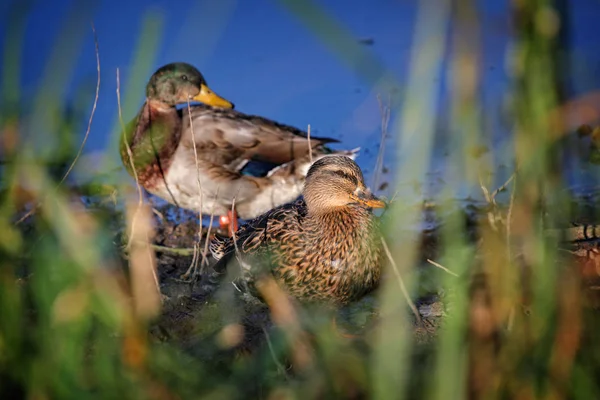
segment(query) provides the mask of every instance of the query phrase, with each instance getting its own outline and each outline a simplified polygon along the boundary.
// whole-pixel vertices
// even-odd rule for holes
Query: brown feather
[[[211,253],[219,261],[215,267],[216,273],[222,273],[232,264],[241,260],[244,273],[240,278],[246,286],[251,286],[260,274],[269,273],[294,297],[302,301],[344,304],[357,300],[377,287],[380,278],[382,257],[377,220],[367,207],[350,201],[348,195],[364,184],[362,174],[354,162],[347,157],[329,156],[314,164],[309,173],[311,180],[306,183],[304,194],[306,198],[274,209],[241,227],[236,236],[236,242],[231,238],[216,237],[211,244]],[[312,190],[329,185],[329,197],[316,197]],[[331,167],[344,173],[334,176],[327,173]],[[338,161],[343,158],[343,167]],[[239,253],[235,258],[236,246]]]

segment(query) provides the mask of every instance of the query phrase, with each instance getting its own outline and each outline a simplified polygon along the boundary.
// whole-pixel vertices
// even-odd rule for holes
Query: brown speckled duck
[[[146,88],[146,100],[137,116],[126,128],[120,144],[121,157],[128,172],[134,176],[128,151],[133,155],[133,162],[138,181],[147,191],[175,205],[206,214],[221,216],[222,227],[237,223],[237,217],[231,213],[232,202],[235,196],[235,210],[242,219],[252,219],[279,205],[295,200],[301,193],[305,177],[311,162],[309,155],[309,142],[312,149],[312,158],[316,160],[333,151],[323,145],[337,140],[325,138],[311,138],[310,143],[303,131],[264,118],[244,114],[233,110],[233,104],[211,91],[201,73],[191,65],[184,63],[172,63],[162,67],[153,74]],[[242,169],[250,161],[260,161],[274,166],[264,177],[244,175]],[[356,151],[340,152],[354,157]],[[181,104],[187,105],[179,110],[175,107]],[[189,106],[189,102],[203,102]]]
[[[270,273],[289,294],[302,302],[315,302],[341,306],[359,299],[374,289],[378,284],[381,270],[382,256],[377,220],[370,209],[384,207],[385,203],[374,196],[365,186],[361,170],[350,157],[334,155],[321,158],[312,165],[307,175],[302,199],[276,208],[242,226],[233,238],[215,237],[211,243],[211,252],[218,261],[212,273],[207,276],[207,288],[214,287],[232,263],[241,266],[242,273],[235,283],[239,289],[260,298],[253,284],[264,273]]]

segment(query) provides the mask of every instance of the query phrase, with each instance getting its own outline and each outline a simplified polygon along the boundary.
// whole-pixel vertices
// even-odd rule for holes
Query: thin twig
[[[393,268],[392,268],[399,282],[400,287],[403,294],[413,313],[414,314],[419,325],[423,324],[422,323],[421,317],[415,305],[411,299],[403,281],[396,263],[395,262],[390,251],[386,242],[382,235],[380,236],[383,246],[385,252]]]
[[[436,262],[432,260],[428,259],[426,261],[433,265],[456,277],[459,277],[459,275],[453,272],[447,268]]]
[[[504,184],[499,187],[493,192],[492,191],[491,197],[494,198],[500,192],[506,190],[507,187],[514,178],[516,177],[517,171],[515,170],[511,176],[506,180]]]
[[[200,262],[202,266],[207,266],[208,264],[207,258],[209,242],[209,239],[213,222],[214,214],[214,210],[219,192],[220,186],[219,184],[216,191],[215,196],[211,210],[210,221],[208,226],[204,249],[201,254],[202,258]],[[192,279],[197,272],[197,266],[192,263],[186,272],[182,275],[180,279],[187,280],[192,273]],[[198,248],[200,247],[200,243],[198,241]],[[196,248],[196,244],[194,247]]]
[[[74,167],[81,155],[84,147],[88,139],[91,128],[93,118],[96,110],[99,94],[101,76],[98,40],[95,28],[93,22],[91,27],[93,32],[94,41],[95,47],[96,61],[97,67],[97,81],[95,95],[93,104],[86,131],[82,142],[76,156],[68,169],[60,181],[58,185],[62,184],[70,173]]]
[[[54,194],[70,174],[81,155],[89,136],[93,119],[96,111],[99,94],[101,74],[100,66],[99,47],[96,31],[93,22],[91,26],[93,33],[95,48],[95,52],[97,68],[97,79],[95,95],[86,131],[78,152],[67,170],[54,189]],[[32,209],[16,221],[14,225],[18,225],[35,213],[37,209],[42,203],[41,201],[32,207]]]

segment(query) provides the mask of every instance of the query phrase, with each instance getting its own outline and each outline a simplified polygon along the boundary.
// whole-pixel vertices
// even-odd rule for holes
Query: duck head
[[[185,104],[192,101],[204,103],[211,106],[230,109],[235,107],[232,103],[221,97],[209,88],[203,76],[196,68],[189,64],[185,63],[172,63],[159,68],[152,76],[148,83],[146,90],[146,95],[149,101],[161,103],[173,108],[176,104]]]
[[[374,195],[365,185],[361,169],[350,157],[336,155],[334,156],[326,156],[313,163],[307,174],[303,194],[308,210],[314,213],[325,212],[346,207],[361,207],[367,209],[386,207],[385,203]]]

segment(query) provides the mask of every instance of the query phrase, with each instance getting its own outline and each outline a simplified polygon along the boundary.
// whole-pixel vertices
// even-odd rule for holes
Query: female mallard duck
[[[303,131],[267,119],[234,111],[232,104],[209,89],[201,73],[191,65],[184,63],[173,63],[162,67],[153,74],[146,88],[146,100],[137,116],[125,130],[120,146],[121,157],[127,169],[147,191],[175,205],[207,214],[222,215],[222,224],[228,215],[236,224],[236,218],[230,213],[234,197],[237,214],[243,219],[254,218],[274,207],[294,200],[300,195],[305,176],[311,163],[310,151],[312,146],[312,158],[317,159],[332,152],[323,145],[337,140],[326,138],[313,138],[309,141]],[[243,175],[242,169],[248,161],[259,161],[276,165],[263,177]],[[354,157],[355,151],[340,152]],[[181,110],[175,107],[180,104],[189,105]],[[189,106],[190,101],[205,104]]]
[[[276,208],[241,227],[234,238],[215,237],[211,243],[211,252],[218,261],[208,279],[208,288],[214,287],[219,276],[224,274],[230,261],[240,263],[242,271],[236,286],[249,290],[250,294],[259,297],[253,285],[263,273],[270,272],[275,279],[290,295],[303,302],[316,302],[334,305],[344,305],[360,298],[375,288],[379,281],[382,261],[381,244],[377,230],[378,224],[370,209],[384,207],[385,203],[374,196],[365,186],[361,170],[353,160],[348,157],[335,155],[321,158],[312,165],[307,174],[302,199]]]

